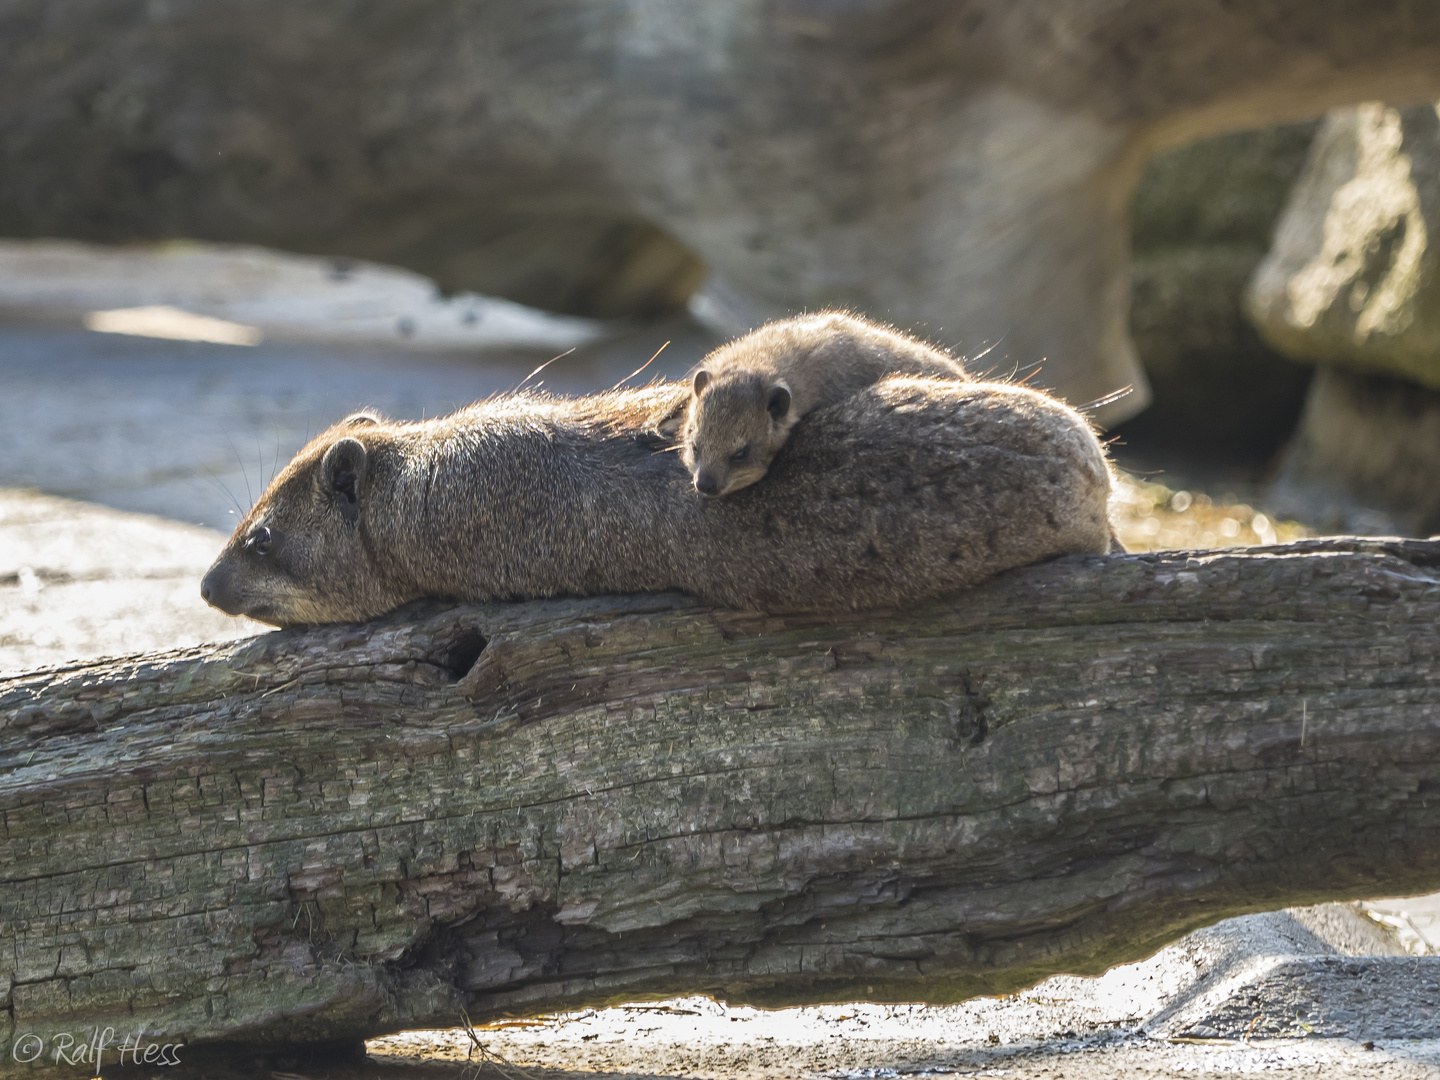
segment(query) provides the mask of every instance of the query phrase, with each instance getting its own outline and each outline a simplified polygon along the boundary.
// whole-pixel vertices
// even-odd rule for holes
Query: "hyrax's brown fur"
[[[277,625],[365,619],[421,596],[471,601],[680,589],[719,605],[766,609],[841,609],[899,605],[969,586],[1001,570],[1066,553],[1109,551],[1107,459],[1084,418],[1049,396],[1013,385],[892,377],[809,416],[762,483],[723,500],[697,499],[674,449],[647,428],[647,418],[682,401],[689,388],[673,384],[579,399],[515,396],[479,403],[450,416],[416,423],[386,423],[364,415],[346,420],[311,441],[269,486],[206,576],[202,592],[215,607]]]
[[[720,348],[705,358],[692,378],[692,395],[681,433],[681,453],[697,491],[707,496],[724,496],[761,480],[797,422],[811,411],[840,400],[892,374],[958,379],[968,378],[960,362],[912,338],[845,313],[827,312],[773,322]]]

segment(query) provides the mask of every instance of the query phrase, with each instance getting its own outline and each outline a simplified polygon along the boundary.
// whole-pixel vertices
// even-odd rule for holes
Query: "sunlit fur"
[[[910,337],[843,312],[824,312],[771,323],[714,351],[701,362],[696,374],[708,379],[692,398],[681,435],[681,456],[699,492],[721,497],[761,480],[797,422],[813,410],[838,401],[892,374],[967,379],[962,365],[948,355]],[[778,418],[770,412],[771,390],[782,386],[790,395],[789,407]]]
[[[968,586],[1004,569],[1065,553],[1109,551],[1108,462],[1084,418],[1040,392],[1007,385],[893,376],[813,414],[799,425],[763,483],[731,499],[698,499],[671,440],[654,430],[653,417],[678,410],[689,390],[674,383],[574,400],[522,394],[482,402],[449,416],[409,424],[354,417],[317,436],[285,467],[239,527],[204,580],[209,599],[220,609],[278,625],[365,619],[420,597],[475,601],[681,589],[720,606],[773,610],[825,610],[895,606]],[[350,505],[324,474],[325,451],[346,438],[362,444],[363,467]],[[260,527],[270,529],[270,550],[259,555],[245,541]]]

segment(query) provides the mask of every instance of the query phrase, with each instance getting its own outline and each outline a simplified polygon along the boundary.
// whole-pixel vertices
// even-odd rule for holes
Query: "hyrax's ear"
[[[768,393],[766,408],[773,419],[778,422],[784,419],[790,412],[792,401],[792,395],[787,385],[782,381],[772,386]]]
[[[364,446],[355,438],[347,437],[338,440],[329,447],[321,462],[321,474],[325,489],[336,496],[343,518],[352,523],[358,519],[360,508],[358,494],[366,470],[367,456]]]
[[[342,421],[343,425],[349,427],[361,427],[377,425],[381,422],[380,416],[372,410],[366,409],[350,415]]]
[[[693,391],[696,396],[700,395],[711,380],[711,376],[708,371],[701,369],[694,374],[693,381]]]

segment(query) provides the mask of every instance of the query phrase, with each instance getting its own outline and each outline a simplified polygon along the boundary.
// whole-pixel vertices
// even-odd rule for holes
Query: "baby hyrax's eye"
[[[730,454],[729,460],[733,463],[738,464],[745,462],[748,459],[750,448],[747,444]]]
[[[259,556],[264,556],[270,551],[273,540],[271,529],[262,526],[251,533],[247,539],[245,545],[250,551]]]

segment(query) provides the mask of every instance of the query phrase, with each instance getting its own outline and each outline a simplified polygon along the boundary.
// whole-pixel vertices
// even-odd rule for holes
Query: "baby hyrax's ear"
[[[708,371],[701,369],[695,373],[692,384],[694,393],[697,397],[702,393],[711,380],[711,376]]]
[[[358,492],[364,476],[367,462],[367,454],[363,444],[353,437],[346,437],[338,440],[327,449],[321,462],[321,474],[325,490],[332,493],[337,497],[342,517],[352,525],[358,518],[360,510]]]
[[[788,385],[782,381],[778,381],[770,389],[767,396],[766,408],[772,418],[777,422],[782,422],[790,413],[792,402],[792,396]]]
[[[348,416],[341,423],[347,427],[366,427],[381,424],[381,416],[369,409],[364,409]]]

